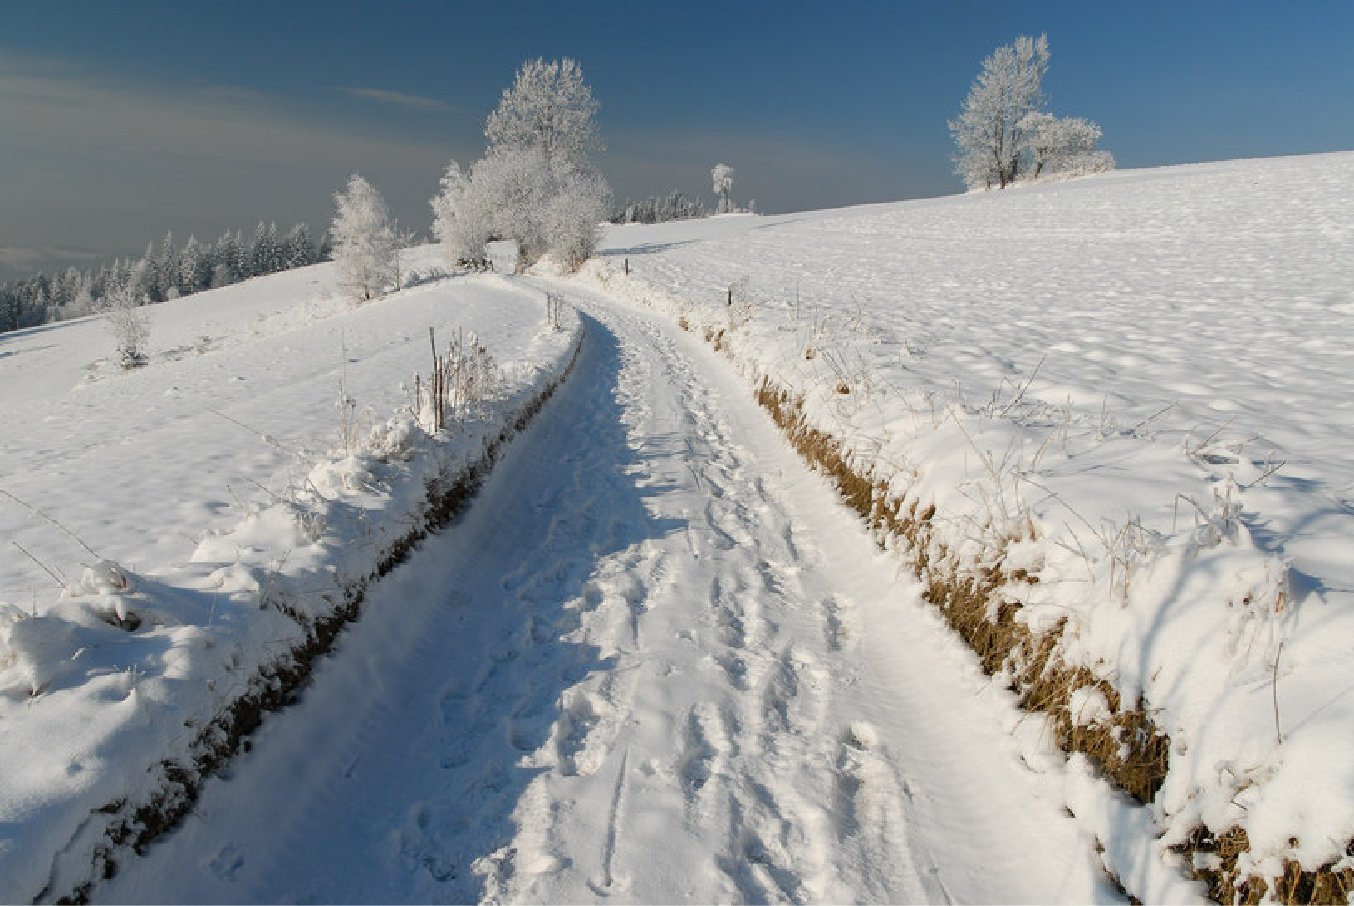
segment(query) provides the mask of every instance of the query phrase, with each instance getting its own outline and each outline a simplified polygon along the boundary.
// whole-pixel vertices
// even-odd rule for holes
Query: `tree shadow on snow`
[[[644,454],[631,448],[618,396],[622,363],[619,340],[607,327],[584,315],[587,336],[575,372],[499,462],[470,509],[449,531],[458,562],[449,596],[461,628],[447,649],[436,716],[444,790],[417,807],[414,823],[401,834],[404,867],[421,875],[421,896],[462,903],[481,899],[483,871],[511,874],[517,854],[507,847],[524,825],[547,823],[551,817],[523,800],[528,787],[543,771],[566,776],[590,773],[604,762],[626,717],[624,705],[610,701],[606,675],[632,667],[643,651],[628,650],[630,627],[643,605],[643,583],[634,575],[643,542],[685,529],[685,520],[654,517],[645,502],[672,486],[651,475]]]

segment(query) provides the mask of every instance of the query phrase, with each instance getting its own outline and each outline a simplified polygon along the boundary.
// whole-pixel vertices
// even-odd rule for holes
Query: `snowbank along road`
[[[95,893],[108,900],[173,901],[693,901],[891,901],[1084,902],[1117,900],[1088,839],[1064,812],[1057,774],[1036,771],[1043,752],[1034,720],[1022,725],[1008,700],[920,601],[917,588],[792,453],[728,365],[693,338],[645,313],[569,290],[587,318],[587,339],[575,374],[505,456],[466,515],[372,593],[368,613],[319,671],[303,702],[264,726],[252,751],[206,789],[194,819]]]

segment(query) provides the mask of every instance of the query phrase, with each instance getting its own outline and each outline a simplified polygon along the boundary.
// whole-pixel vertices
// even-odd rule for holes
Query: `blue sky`
[[[735,197],[770,212],[955,193],[946,120],[954,116],[983,57],[1019,34],[1048,33],[1053,61],[1045,83],[1053,112],[1097,120],[1121,168],[1354,148],[1354,2],[1297,2],[998,2],[591,2],[512,3],[92,2],[0,2],[0,273],[27,269],[50,259],[134,253],[167,230],[208,237],[264,219],[323,227],[331,215],[331,193],[356,169],[382,190],[405,225],[427,229],[427,200],[448,157],[469,161],[482,151],[481,123],[524,58],[571,56],[579,61],[602,106],[601,127],[609,149],[601,163],[619,198],[676,190],[709,195],[708,170],[721,159],[736,168]]]

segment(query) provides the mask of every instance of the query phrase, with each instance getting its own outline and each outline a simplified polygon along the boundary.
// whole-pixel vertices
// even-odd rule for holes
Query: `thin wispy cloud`
[[[8,143],[35,149],[88,149],[92,152],[131,151],[147,155],[175,155],[260,164],[313,163],[317,154],[323,159],[364,161],[374,158],[396,160],[411,149],[411,143],[372,135],[359,128],[304,119],[266,95],[230,86],[169,86],[122,82],[43,61],[36,63],[0,54],[0,104],[5,110]]]
[[[394,91],[372,88],[344,88],[345,93],[353,97],[369,100],[381,103],[417,109],[434,110],[447,110],[451,107],[445,102],[436,99]]]
[[[331,193],[355,170],[371,177],[393,206],[415,218],[426,213],[426,199],[448,157],[466,151],[431,140],[368,127],[360,120],[324,119],[291,101],[231,85],[153,83],[94,72],[77,63],[0,52],[0,108],[4,125],[0,143],[0,235],[0,269],[17,270],[75,258],[64,249],[97,248],[102,256],[123,254],[168,230],[205,232],[246,225],[258,219],[307,220],[315,227],[331,214]]]
[[[37,262],[56,259],[87,261],[101,257],[98,253],[80,249],[72,249],[49,246],[26,247],[12,246],[0,246],[0,267],[31,267]]]

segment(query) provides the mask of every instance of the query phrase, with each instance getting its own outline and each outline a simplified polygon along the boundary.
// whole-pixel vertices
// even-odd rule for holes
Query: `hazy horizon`
[[[256,222],[307,223],[318,235],[332,217],[332,193],[359,171],[382,192],[405,227],[427,234],[430,198],[449,157],[467,163],[483,153],[482,122],[525,58],[577,58],[601,106],[600,123],[608,149],[599,162],[619,202],[677,190],[712,201],[708,170],[719,161],[735,167],[734,198],[771,213],[942,195],[963,190],[951,167],[948,127],[984,57],[1019,34],[1048,33],[1053,59],[1045,84],[1052,112],[1095,119],[1121,168],[1354,149],[1354,120],[1330,115],[1354,94],[1354,70],[1343,39],[1354,27],[1354,7],[1332,2],[1289,7],[1258,3],[1147,4],[1132,13],[1075,3],[845,4],[828,13],[808,2],[620,8],[602,2],[514,4],[511,28],[481,21],[466,5],[349,3],[317,16],[312,8],[243,2],[224,10],[155,1],[109,8],[58,1],[7,7],[0,18],[0,105],[7,123],[0,150],[0,278],[136,255],[168,233],[210,241],[229,229],[252,230]]]

